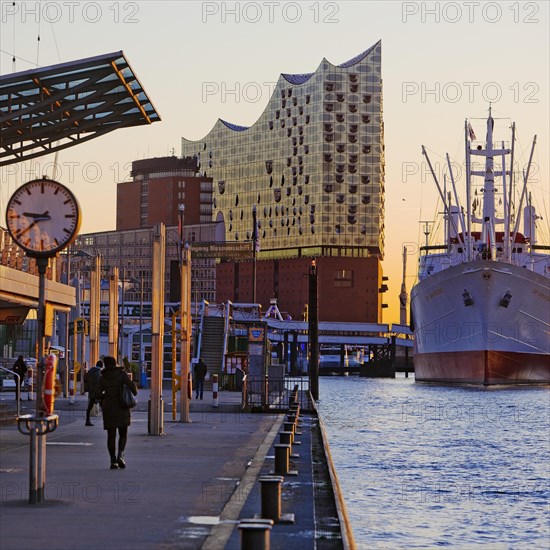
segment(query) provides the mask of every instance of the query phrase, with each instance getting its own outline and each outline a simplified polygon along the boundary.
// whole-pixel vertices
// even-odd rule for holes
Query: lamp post
[[[76,319],[83,318],[82,309],[82,305],[84,286],[80,279],[82,272],[91,270],[90,261],[94,259],[94,255],[80,249],[69,253],[73,260],[76,259],[75,267],[77,267],[76,276],[73,280],[73,286],[75,286],[77,294],[76,309],[70,320],[73,324]],[[76,331],[73,335],[72,366],[73,372],[76,372],[75,364],[78,356],[78,349]],[[64,395],[68,394],[70,365],[68,357],[68,350],[66,350],[67,361],[66,359],[67,370],[64,383]],[[85,360],[85,339],[86,331],[84,326],[82,327],[81,348],[81,365],[83,365]],[[76,375],[75,373],[74,384],[74,390],[76,393]],[[81,383],[83,392],[83,374],[81,374]],[[81,262],[85,262],[89,265],[83,267]],[[67,348],[69,340],[67,338]],[[91,296],[91,287],[90,289],[90,298]],[[68,273],[70,279],[70,271]]]
[[[309,297],[308,320],[308,333],[310,358],[309,365],[309,371],[310,391],[314,400],[319,400],[319,350],[318,327],[318,278],[316,261],[312,260],[309,270]]]
[[[124,320],[125,298],[125,268],[126,267],[122,266],[121,271],[121,310],[119,327],[119,331],[118,360],[118,364],[121,365],[123,361],[124,353],[123,354],[124,338]]]
[[[69,337],[70,313],[68,312],[64,314],[64,326],[63,330],[64,334],[64,340],[63,344],[65,348],[63,379],[63,397],[68,397],[69,375],[70,366],[69,353]],[[69,245],[65,251],[66,261],[66,280],[61,281],[68,285],[71,285],[71,281],[70,274],[71,264],[70,260],[71,256],[71,245]],[[78,304],[78,296],[77,298],[77,306]]]
[[[143,275],[140,275],[139,279],[134,277],[128,281],[133,284],[135,290],[135,285],[139,284],[140,294],[140,300],[139,323],[139,353],[138,358],[140,369],[142,368],[143,358],[142,351],[143,337],[142,339],[143,321]]]
[[[143,355],[142,356],[143,341],[143,336],[142,332],[143,328],[143,275],[140,275],[140,307],[139,330],[140,335],[139,338],[139,360],[140,368],[141,370]]]

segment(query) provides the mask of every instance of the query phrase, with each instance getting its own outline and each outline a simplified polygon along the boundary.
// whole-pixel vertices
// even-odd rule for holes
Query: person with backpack
[[[127,441],[128,428],[131,422],[131,410],[123,405],[122,398],[123,386],[127,386],[133,395],[137,395],[137,388],[122,367],[118,367],[114,357],[106,356],[103,361],[104,365],[94,397],[99,400],[103,414],[103,422],[104,428],[107,432],[107,446],[111,462],[110,469],[126,468],[124,453]],[[119,434],[118,447],[118,455],[116,451],[116,439],[117,429]]]
[[[85,375],[85,389],[88,393],[88,404],[86,412],[86,419],[85,426],[93,426],[90,420],[91,412],[96,402],[95,394],[97,385],[98,385],[102,367],[103,369],[103,362],[100,360],[98,360],[95,366],[90,369]]]

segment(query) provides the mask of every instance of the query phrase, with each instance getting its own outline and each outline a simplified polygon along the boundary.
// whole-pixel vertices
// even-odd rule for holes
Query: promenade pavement
[[[260,509],[260,497],[254,484],[259,473],[266,468],[266,458],[284,417],[277,414],[249,414],[240,412],[240,393],[220,392],[218,408],[212,407],[212,392],[205,392],[204,400],[192,400],[190,406],[191,424],[172,420],[170,391],[165,391],[164,436],[149,436],[147,425],[147,402],[150,390],[139,390],[137,409],[133,410],[126,455],[127,469],[111,470],[101,418],[92,418],[93,427],[85,427],[86,396],[77,396],[73,405],[65,398],[56,400],[56,412],[60,418],[59,428],[47,437],[45,502],[29,506],[29,437],[19,433],[15,425],[0,427],[0,549],[5,550],[31,550],[46,547],[57,549],[155,549],[238,548],[237,518],[251,508]],[[34,401],[23,401],[22,414],[33,413]],[[12,394],[1,399],[14,399]]]

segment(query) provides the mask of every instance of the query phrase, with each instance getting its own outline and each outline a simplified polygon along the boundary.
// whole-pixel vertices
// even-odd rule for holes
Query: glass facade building
[[[253,207],[257,212],[257,222],[261,248],[258,259],[335,256],[384,259],[384,137],[380,41],[361,54],[343,64],[335,65],[324,59],[314,73],[304,74],[281,74],[268,104],[259,119],[250,127],[238,126],[219,119],[207,136],[197,141],[182,140],[182,156],[196,156],[201,175],[213,179],[213,221],[224,224],[226,241],[245,241],[253,239]]]

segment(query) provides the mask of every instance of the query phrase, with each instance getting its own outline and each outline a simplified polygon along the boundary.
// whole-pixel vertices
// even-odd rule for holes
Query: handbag
[[[126,409],[130,409],[134,408],[137,404],[136,398],[133,394],[129,387],[121,381],[121,403],[122,407]]]

